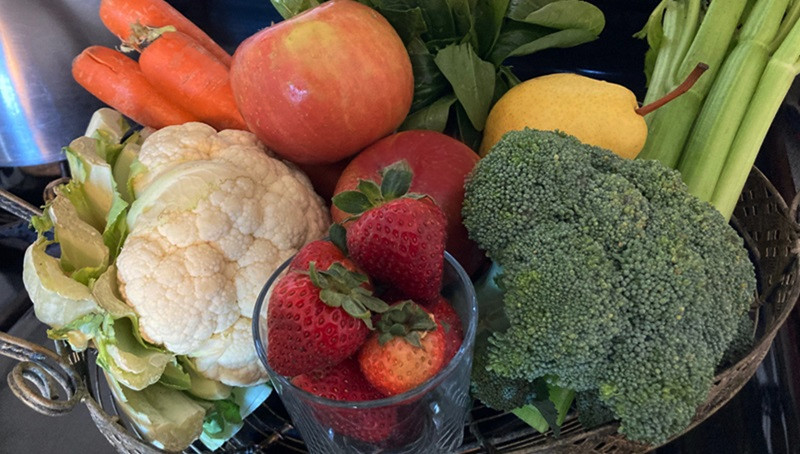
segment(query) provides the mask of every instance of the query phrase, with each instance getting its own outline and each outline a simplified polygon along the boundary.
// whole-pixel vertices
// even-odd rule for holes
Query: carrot
[[[142,125],[156,128],[198,120],[195,116],[165,98],[146,80],[137,62],[119,51],[107,47],[94,45],[87,48],[72,61],[72,76],[79,84],[99,99],[132,120]]]
[[[144,43],[138,61],[144,75],[150,83],[172,102],[195,115],[202,121],[218,129],[248,129],[236,105],[231,87],[228,67],[188,35],[178,31],[166,31],[157,35],[152,41]]]
[[[101,0],[99,7],[99,16],[104,25],[114,34],[124,41],[129,40],[131,33],[131,26],[137,23],[152,27],[160,27],[171,25],[180,31],[192,37],[227,66],[230,66],[232,57],[209,36],[170,4],[163,0]]]

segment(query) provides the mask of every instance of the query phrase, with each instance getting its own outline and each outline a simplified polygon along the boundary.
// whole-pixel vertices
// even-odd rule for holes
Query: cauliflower
[[[164,346],[174,354],[190,356],[201,374],[229,385],[246,386],[266,381],[267,377],[256,356],[250,325],[255,301],[263,285],[274,270],[304,244],[323,235],[329,224],[329,218],[322,199],[314,193],[309,181],[298,169],[274,157],[250,132],[229,130],[219,132],[201,122],[158,129],[143,142],[138,157],[138,168],[132,173],[131,184],[135,198],[127,216],[128,236],[116,261],[121,295],[138,312],[140,333],[145,340]]]

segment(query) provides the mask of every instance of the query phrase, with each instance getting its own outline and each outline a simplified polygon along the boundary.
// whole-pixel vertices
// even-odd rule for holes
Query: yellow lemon
[[[557,73],[527,80],[513,87],[500,98],[489,113],[479,154],[484,157],[493,145],[508,131],[528,128],[546,130],[559,130],[576,137],[584,143],[609,149],[620,156],[633,159],[641,150],[647,137],[647,126],[642,116],[635,112],[638,105],[635,95],[623,86],[571,73]]]

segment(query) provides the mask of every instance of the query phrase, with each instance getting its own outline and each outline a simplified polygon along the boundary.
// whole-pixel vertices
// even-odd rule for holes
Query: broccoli
[[[474,380],[485,376],[532,382],[546,376],[556,385],[580,392],[592,392],[620,421],[620,431],[633,440],[659,444],[686,427],[707,395],[718,365],[747,318],[756,287],[755,273],[742,240],[715,208],[689,194],[678,172],[653,161],[623,159],[604,149],[587,145],[564,133],[529,130],[510,132],[476,166],[466,182],[462,215],[466,230],[502,271],[496,277],[508,326],[492,331],[484,351],[477,352],[476,362],[492,374],[474,374]]]

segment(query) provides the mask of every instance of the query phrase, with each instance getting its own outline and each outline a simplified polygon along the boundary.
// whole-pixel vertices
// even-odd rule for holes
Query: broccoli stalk
[[[510,405],[530,396],[526,387],[499,386],[545,382],[581,393],[590,392],[620,421],[620,431],[633,440],[659,444],[685,428],[708,393],[718,365],[741,329],[755,291],[755,273],[742,240],[714,207],[689,194],[678,173],[655,161],[623,159],[606,150],[584,144],[562,133],[529,130],[510,132],[476,166],[466,183],[462,217],[468,232],[498,267],[492,279],[501,291],[502,324],[486,324],[485,341],[476,348],[473,384],[479,398],[493,398]]]

